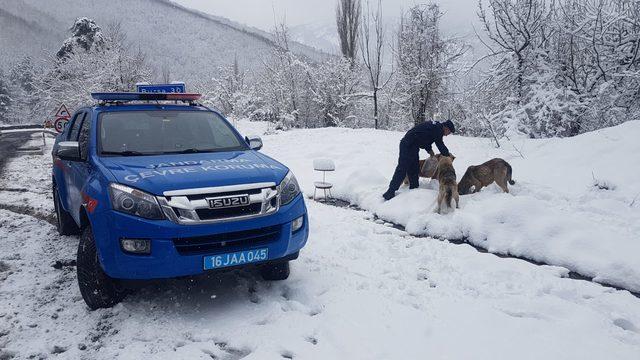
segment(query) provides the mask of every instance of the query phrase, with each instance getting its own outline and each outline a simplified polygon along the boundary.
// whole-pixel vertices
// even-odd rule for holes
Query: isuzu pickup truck
[[[296,259],[308,238],[309,230],[306,206],[295,176],[286,166],[259,152],[263,144],[259,137],[242,137],[220,113],[198,104],[199,94],[127,93],[94,93],[95,105],[77,110],[63,132],[57,137],[53,150],[52,184],[58,231],[64,235],[81,234],[77,255],[77,278],[82,297],[91,309],[113,306],[125,297],[125,280],[142,280],[196,275],[208,271],[255,265],[265,280],[285,280],[289,275],[289,261]]]

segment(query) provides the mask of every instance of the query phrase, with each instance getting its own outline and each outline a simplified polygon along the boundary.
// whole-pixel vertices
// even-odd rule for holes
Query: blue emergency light
[[[162,100],[191,102],[200,99],[202,95],[194,93],[153,93],[131,92],[114,92],[112,93],[92,93],[91,95],[93,99],[106,102],[115,102],[138,101],[160,101]]]

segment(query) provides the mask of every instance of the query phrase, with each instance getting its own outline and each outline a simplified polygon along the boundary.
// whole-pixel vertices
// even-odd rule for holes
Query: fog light
[[[120,239],[122,249],[126,252],[136,254],[150,254],[151,250],[151,244],[150,240],[144,239]]]
[[[301,216],[293,221],[292,224],[292,232],[296,232],[298,230],[303,226],[304,216]]]

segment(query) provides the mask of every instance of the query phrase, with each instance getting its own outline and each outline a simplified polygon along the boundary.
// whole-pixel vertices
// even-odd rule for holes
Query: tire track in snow
[[[404,226],[379,217],[376,213],[372,213],[374,217],[370,221],[380,224],[389,226],[395,229],[405,232],[409,236],[416,238],[431,238],[457,245],[467,245],[481,253],[491,254],[497,257],[522,260],[537,266],[556,266],[565,268],[569,271],[566,277],[573,280],[579,280],[591,282],[598,285],[609,288],[622,291],[626,291],[637,298],[640,298],[640,293],[635,292],[625,288],[604,282],[595,281],[593,277],[582,274],[565,266],[560,266],[537,261],[526,257],[500,252],[492,252],[484,248],[470,242],[467,237],[457,239],[453,239],[423,235],[416,235],[408,233]],[[321,204],[370,213],[371,212],[358,206],[337,198],[332,201],[321,201],[309,199]]]
[[[19,215],[23,215],[32,217],[38,220],[44,221],[56,227],[56,217],[54,213],[48,213],[50,214],[43,213],[32,207],[25,205],[18,205],[4,204],[0,203],[0,209],[12,212]]]
[[[11,160],[21,154],[17,152],[19,145],[29,141],[32,137],[21,134],[8,134],[0,138],[0,153],[4,153],[4,156],[0,157],[0,179],[2,179],[6,164]],[[47,214],[43,213],[32,207],[22,204],[6,204],[0,203],[0,209],[9,211],[17,214],[30,216],[36,219],[44,221],[55,226],[56,222],[55,214],[51,213]],[[0,191],[3,191],[15,193],[32,193],[42,195],[42,192],[34,191],[31,189],[3,186],[0,187]]]

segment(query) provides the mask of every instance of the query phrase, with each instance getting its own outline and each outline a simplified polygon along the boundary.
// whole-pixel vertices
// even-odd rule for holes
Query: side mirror
[[[249,143],[249,147],[253,150],[259,150],[263,147],[263,143],[260,137],[258,136],[251,136],[245,138],[248,143]]]
[[[58,143],[56,156],[62,160],[75,161],[81,161],[80,153],[79,148],[79,143],[74,141],[66,141]]]

